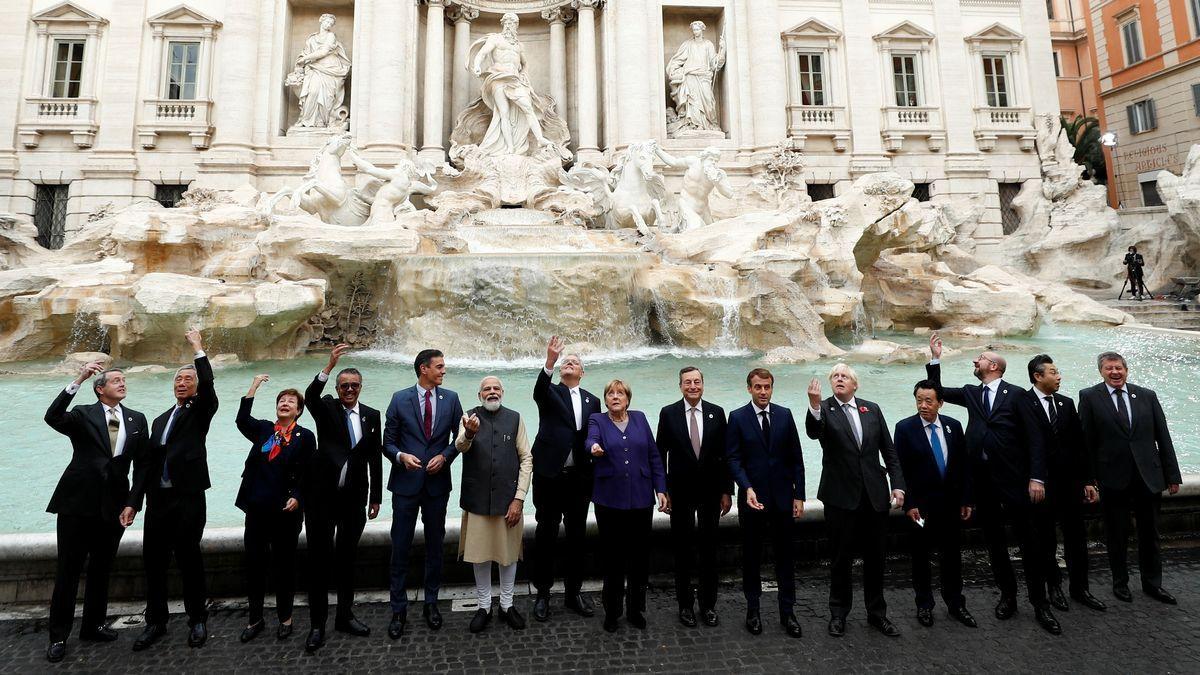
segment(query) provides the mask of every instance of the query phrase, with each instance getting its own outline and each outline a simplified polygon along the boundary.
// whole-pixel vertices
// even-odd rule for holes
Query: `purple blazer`
[[[617,509],[635,509],[653,507],[656,502],[656,493],[666,493],[666,478],[661,456],[655,443],[651,427],[641,411],[629,410],[626,432],[622,433],[605,413],[594,413],[588,419],[588,433],[584,448],[590,453],[593,444],[599,444],[606,454],[594,459],[594,483],[592,500],[596,505]]]

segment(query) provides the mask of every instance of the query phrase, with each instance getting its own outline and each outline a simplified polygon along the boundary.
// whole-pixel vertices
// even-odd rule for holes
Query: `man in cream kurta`
[[[463,457],[460,504],[463,511],[459,551],[461,559],[473,564],[479,608],[470,623],[470,631],[476,633],[485,629],[491,620],[491,568],[493,561],[499,565],[500,589],[500,619],[515,630],[525,628],[525,620],[512,605],[517,562],[521,555],[523,532],[523,505],[532,475],[532,457],[523,420],[517,412],[502,406],[503,386],[499,378],[488,376],[481,381],[478,395],[482,405],[464,413],[455,445]]]

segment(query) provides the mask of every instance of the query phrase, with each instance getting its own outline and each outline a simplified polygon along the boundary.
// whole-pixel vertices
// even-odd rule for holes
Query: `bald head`
[[[975,367],[974,374],[982,383],[987,384],[1002,377],[1006,369],[1006,362],[1004,358],[994,351],[983,351],[973,362]]]

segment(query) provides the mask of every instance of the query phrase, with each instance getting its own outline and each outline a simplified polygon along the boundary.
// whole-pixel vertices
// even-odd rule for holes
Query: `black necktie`
[[[983,404],[984,412],[990,414],[991,409],[990,396],[990,388],[986,384],[983,388]]]
[[[1115,388],[1113,392],[1116,397],[1116,401],[1117,409],[1122,427],[1129,431],[1130,428],[1130,418],[1128,409],[1125,401],[1124,390],[1120,388]]]
[[[769,446],[771,426],[770,420],[767,411],[764,410],[759,413],[761,420],[761,427],[765,443]]]
[[[1043,398],[1048,403],[1048,415],[1052,426],[1057,429],[1058,423],[1058,416],[1055,402],[1052,396],[1048,395]]]

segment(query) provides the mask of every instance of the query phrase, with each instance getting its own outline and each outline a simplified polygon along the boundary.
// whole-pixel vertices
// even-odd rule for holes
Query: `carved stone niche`
[[[284,101],[281,124],[287,136],[323,136],[343,133],[349,130],[350,120],[354,22],[354,0],[289,0],[286,45],[282,77]],[[302,63],[300,59],[315,52],[326,53],[317,59]]]
[[[730,107],[725,84],[725,62],[720,48],[721,38],[725,33],[724,9],[718,7],[664,6],[662,20],[664,62],[663,69],[667,138],[692,139],[724,139],[728,137]],[[690,55],[695,60],[708,48],[695,44],[692,25],[698,21],[704,24],[702,39],[712,44],[711,65],[715,65],[711,84],[700,78],[682,78],[677,74],[679,63]],[[706,87],[711,88],[711,97],[702,90]],[[715,104],[715,111],[705,110]]]

